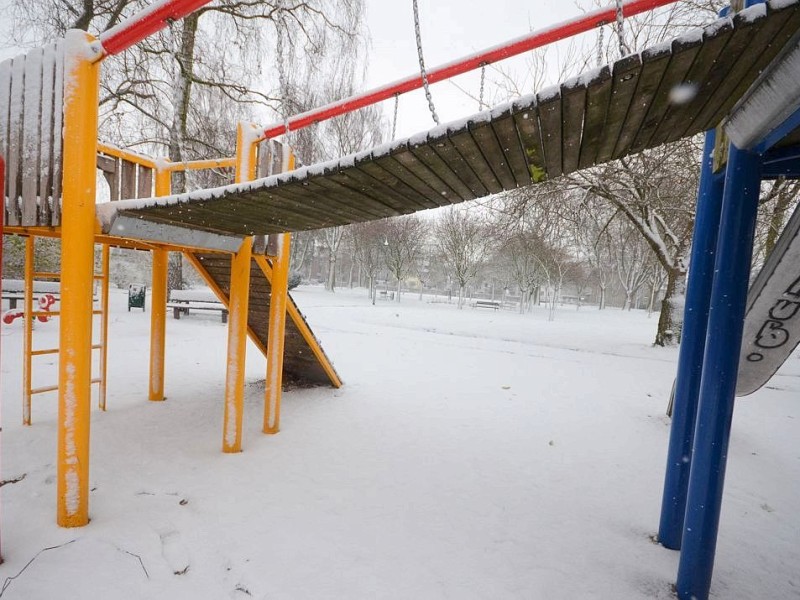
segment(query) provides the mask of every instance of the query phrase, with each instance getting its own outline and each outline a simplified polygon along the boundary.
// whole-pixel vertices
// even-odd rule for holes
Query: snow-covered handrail
[[[212,0],[158,0],[144,10],[105,32],[99,38],[106,55],[113,55],[121,52],[156,32],[166,27],[171,23],[188,15],[210,2]]]

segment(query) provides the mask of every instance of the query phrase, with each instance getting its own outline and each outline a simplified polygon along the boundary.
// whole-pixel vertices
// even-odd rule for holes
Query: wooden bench
[[[180,319],[181,314],[188,315],[192,311],[217,311],[221,313],[221,323],[227,323],[228,319],[228,310],[210,290],[206,289],[198,290],[172,290],[167,304],[167,308],[172,308],[174,319]]]
[[[473,307],[478,308],[490,308],[498,311],[501,306],[500,301],[490,300],[476,300],[473,305]]]

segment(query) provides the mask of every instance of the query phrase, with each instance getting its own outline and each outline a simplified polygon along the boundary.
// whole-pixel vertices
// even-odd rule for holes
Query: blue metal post
[[[677,583],[678,597],[683,600],[706,600],[709,594],[715,553],[736,384],[761,177],[761,157],[755,153],[737,149],[731,145],[728,159],[706,341],[706,345],[688,490],[686,513]]]
[[[712,129],[706,133],[702,161],[685,303],[683,332],[681,338],[673,403],[672,421],[658,537],[660,543],[669,549],[680,550],[691,461],[691,453],[702,370],[711,290],[714,277],[714,265],[724,185],[724,174],[713,175],[713,157],[716,135]]]

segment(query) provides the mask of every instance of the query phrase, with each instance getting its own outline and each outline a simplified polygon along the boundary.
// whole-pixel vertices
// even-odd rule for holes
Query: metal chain
[[[597,59],[597,66],[600,67],[603,65],[603,57],[604,35],[604,29],[602,24],[598,29]]]
[[[399,94],[395,94],[394,111],[393,119],[392,132],[391,139],[394,140],[396,136],[396,130],[398,118]]]
[[[480,91],[479,94],[479,104],[478,109],[479,111],[483,110],[484,106],[486,106],[484,102],[485,79],[486,63],[482,63],[481,66]]]
[[[418,4],[417,0],[412,0],[416,41],[418,53],[420,70],[425,94],[431,114],[436,125],[441,124],[435,109],[430,90],[427,74],[424,63],[420,24],[418,9]]]
[[[616,28],[619,41],[620,53],[623,56],[627,55],[631,53],[630,49],[626,43],[624,37],[624,25],[623,0],[616,0]]]

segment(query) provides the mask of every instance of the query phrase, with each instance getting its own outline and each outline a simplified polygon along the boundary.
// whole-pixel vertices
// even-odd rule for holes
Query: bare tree
[[[319,231],[303,231],[292,234],[290,266],[290,271],[294,273],[303,274],[309,278],[308,268],[307,264],[314,254],[315,248],[318,244]]]
[[[604,202],[592,202],[592,198],[586,198],[577,229],[577,243],[583,256],[589,265],[590,273],[598,288],[598,309],[603,310],[606,306],[607,292],[614,272],[613,255],[614,243],[612,236],[614,223],[619,214],[617,210],[609,208]]]
[[[537,259],[537,255],[541,255],[545,250],[542,240],[535,232],[525,229],[521,222],[519,227],[504,231],[505,235],[501,237],[501,247],[500,251],[505,263],[510,279],[516,284],[520,291],[519,313],[522,313],[530,309],[534,296],[545,280],[541,267],[541,261]]]
[[[670,345],[679,342],[682,325],[682,298],[685,291],[685,282],[694,216],[694,206],[699,174],[699,154],[698,139],[689,139],[651,150],[593,169],[572,175],[568,180],[591,194],[608,202],[629,221],[647,244],[668,276],[655,341],[657,345]]]
[[[384,263],[386,243],[387,242],[386,221],[382,220],[355,224],[347,227],[352,240],[354,255],[360,269],[367,279],[369,296],[374,304],[376,293],[376,282],[378,271]]]
[[[342,241],[344,233],[344,226],[338,226],[325,229],[322,232],[322,239],[328,252],[328,272],[326,280],[325,289],[331,292],[335,292],[336,278],[336,273],[337,259],[340,245]]]
[[[637,295],[642,287],[652,276],[654,269],[650,251],[639,234],[629,228],[622,232],[617,238],[613,248],[617,275],[620,284],[625,292],[625,298],[623,309],[631,310],[634,306]]]
[[[396,301],[400,301],[401,292],[403,279],[412,271],[422,249],[427,233],[427,223],[418,216],[414,215],[409,215],[389,219],[385,221],[385,259],[386,265],[397,281],[397,294]]]
[[[762,185],[762,191],[755,238],[753,260],[753,273],[757,271],[772,251],[792,211],[797,205],[800,182],[788,180],[782,177],[772,182]]]
[[[463,309],[466,287],[477,274],[479,268],[488,257],[492,244],[486,224],[477,212],[463,207],[450,207],[441,213],[436,223],[436,239],[451,273],[459,287],[458,307]]]

